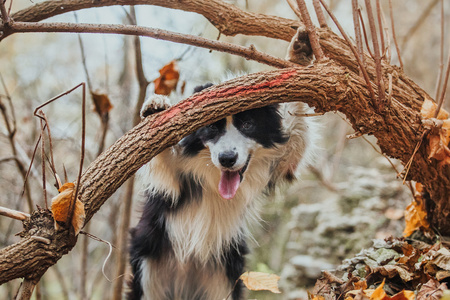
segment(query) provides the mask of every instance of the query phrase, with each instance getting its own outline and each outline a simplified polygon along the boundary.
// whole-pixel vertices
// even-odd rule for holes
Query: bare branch
[[[53,23],[34,23],[14,22],[11,28],[11,33],[20,32],[55,32],[78,33],[96,33],[113,34],[136,35],[143,36],[201,47],[237,55],[269,65],[280,68],[294,66],[293,63],[271,56],[257,50],[253,47],[244,47],[224,42],[209,40],[201,37],[185,34],[180,34],[164,30],[131,25],[112,25],[90,24]],[[0,25],[0,30],[3,28]]]
[[[36,285],[37,285],[38,281],[34,281],[26,279],[24,279],[20,286],[19,291],[16,297],[16,300],[27,300],[31,299],[32,294]]]
[[[445,29],[444,4],[443,0],[441,0],[441,4],[440,8],[441,14],[440,13],[441,21],[440,19],[441,23],[440,29],[441,33],[440,38],[440,52],[439,69],[436,83],[435,92],[435,99],[437,100],[439,97],[442,81],[443,72],[444,64],[444,42],[445,38],[444,33]]]
[[[10,22],[10,17],[7,11],[5,6],[5,2],[4,1],[0,1],[0,8],[1,18],[3,22],[3,24],[8,25]]]
[[[328,27],[327,24],[325,17],[323,13],[322,8],[319,1],[317,0],[313,0],[313,4],[320,27],[324,28]]]
[[[324,59],[325,57],[320,45],[318,38],[318,36],[316,32],[315,27],[312,22],[305,2],[304,0],[297,0],[297,2],[300,12],[302,16],[302,20],[304,21],[306,29],[314,55],[316,58],[316,60],[320,61]]]
[[[198,13],[202,15],[210,21],[222,34],[232,36],[239,34],[263,36],[290,41],[296,30],[299,25],[298,21],[291,20],[279,17],[243,11],[230,3],[218,0],[199,0],[189,1],[167,0],[119,0],[121,1],[109,0],[96,1],[88,0],[48,0],[34,5],[15,13],[11,17],[17,22],[37,22],[58,15],[73,11],[89,8],[120,5],[154,5]]]
[[[30,217],[30,215],[26,213],[14,210],[4,207],[0,206],[0,215],[4,216],[18,220],[22,221],[25,220]]]
[[[392,4],[392,0],[389,0],[389,5],[391,24],[392,32],[397,54],[399,60],[400,68],[403,69],[403,63],[401,57],[401,55],[398,43],[397,42],[396,33],[394,23],[395,23],[393,13]]]
[[[339,23],[334,15],[329,9],[327,5],[322,1],[324,0],[320,0],[320,1],[322,5],[330,16],[344,38],[351,50],[358,63],[359,66],[367,85],[367,90],[368,88],[369,92],[374,105],[375,103],[375,96],[374,92],[372,88],[370,79],[368,75],[365,67],[362,61],[355,48],[346,34],[342,27]]]
[[[376,8],[378,24],[379,34],[380,32],[381,49],[381,53],[384,53],[385,49],[386,49],[385,44],[384,37],[384,33],[383,28],[384,28],[382,20],[382,11],[381,7],[380,0],[376,0]]]
[[[376,80],[378,91],[378,101],[377,105],[380,113],[385,110],[386,104],[385,90],[384,85],[384,81],[382,76],[381,65],[381,60],[380,47],[378,41],[378,36],[375,23],[374,16],[371,5],[370,0],[365,0],[370,29],[373,43],[374,57],[375,62],[376,66]],[[381,31],[380,34],[384,34]]]
[[[352,11],[353,19],[355,34],[356,43],[358,55],[359,55],[362,62],[364,65],[364,51],[362,42],[361,25],[360,27],[359,12],[358,14],[359,9],[358,0],[352,0]],[[362,71],[360,71],[361,76],[362,75]]]
[[[447,87],[449,79],[450,71],[450,50],[449,48],[449,52],[447,64],[445,79],[444,78],[442,90],[439,100],[438,105],[435,112],[434,117],[435,118],[436,118],[444,102],[446,93],[447,91]]]

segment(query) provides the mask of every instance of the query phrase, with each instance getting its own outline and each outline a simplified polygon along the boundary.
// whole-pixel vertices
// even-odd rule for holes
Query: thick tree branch
[[[168,0],[121,0],[117,1],[109,0],[96,1],[88,0],[50,0],[32,6],[15,13],[11,16],[13,20],[23,22],[37,22],[58,15],[73,11],[89,8],[122,5],[153,5],[193,12],[200,14],[209,20],[222,34],[232,36],[239,34],[264,36],[269,38],[282,39],[286,41],[290,41],[296,30],[299,25],[297,21],[287,19],[279,17],[247,12],[243,11],[231,4],[218,0],[198,0],[190,1]]]
[[[38,23],[14,22],[8,29],[8,34],[20,32],[55,32],[78,33],[95,33],[112,34],[137,35],[191,45],[241,56],[250,59],[275,67],[285,67],[294,66],[295,64],[269,55],[262,52],[258,51],[252,46],[248,48],[229,43],[211,40],[197,36],[185,34],[181,34],[164,30],[132,25],[113,25],[91,24],[54,23]],[[0,32],[4,27],[0,26]]]
[[[388,117],[381,117],[371,103],[369,94],[361,77],[347,68],[331,62],[303,68],[292,68],[253,74],[232,80],[197,93],[164,112],[148,117],[121,138],[95,160],[84,173],[81,179],[80,197],[85,204],[87,222],[95,214],[109,197],[131,176],[142,166],[164,149],[200,127],[237,112],[270,104],[291,101],[303,101],[316,108],[316,112],[339,111],[346,115],[357,131],[375,135],[381,148],[387,155],[400,159],[406,163],[411,156],[415,145],[423,130],[420,121],[419,110],[423,99],[421,90],[411,95],[409,92],[394,94]],[[50,266],[73,247],[75,241],[71,240],[66,232],[54,232],[51,216],[45,211],[33,212],[31,224],[39,223],[38,229],[33,229],[25,224],[24,238],[18,243],[0,250],[0,284],[19,277],[30,279],[37,278]],[[419,149],[411,168],[412,179],[422,182],[429,191],[446,191],[438,185],[449,185],[449,167],[438,170],[437,163],[428,161],[425,149]],[[52,241],[48,246],[30,238],[31,231]],[[450,212],[449,207],[441,207],[443,213]],[[392,147],[393,143],[402,147]],[[432,198],[440,195],[432,194]]]

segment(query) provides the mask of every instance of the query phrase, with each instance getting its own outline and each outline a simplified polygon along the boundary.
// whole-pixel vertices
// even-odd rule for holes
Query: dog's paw
[[[158,95],[156,94],[146,99],[144,103],[140,112],[140,115],[142,119],[146,117],[155,113],[163,111],[171,107],[170,106],[170,101],[168,97],[163,95]]]
[[[313,59],[313,52],[310,43],[308,35],[304,26],[300,26],[297,31],[296,35],[292,39],[288,49],[288,53],[287,54],[286,59],[292,62],[305,66],[309,65]]]

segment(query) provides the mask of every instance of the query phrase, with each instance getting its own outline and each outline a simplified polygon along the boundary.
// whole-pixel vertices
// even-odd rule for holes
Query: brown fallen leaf
[[[278,288],[278,282],[280,278],[278,275],[259,272],[244,272],[240,277],[246,287],[250,290],[258,291],[259,290],[266,290],[270,291],[274,293],[281,293]]]
[[[169,63],[159,70],[160,76],[154,81],[155,89],[155,94],[166,95],[170,95],[171,92],[176,89],[177,84],[179,79],[179,72],[177,64],[175,60],[174,60]]]
[[[416,183],[416,193],[415,191],[414,199],[412,203],[408,205],[405,211],[405,221],[406,225],[402,236],[408,237],[415,231],[420,229],[424,231],[430,231],[430,226],[427,220],[427,214],[425,208],[425,204],[424,200],[422,196],[423,187],[421,183]]]
[[[68,182],[61,186],[62,187],[58,190],[60,193],[52,199],[51,210],[53,214],[55,221],[55,227],[57,231],[61,228],[58,222],[65,223],[68,219],[70,203],[71,203],[75,187],[74,183]],[[71,224],[77,236],[84,224],[85,218],[84,204],[78,198],[75,203],[75,206],[72,219]]]
[[[438,160],[440,165],[445,165],[450,164],[450,150],[448,146],[450,139],[450,120],[447,119],[442,122],[442,126],[438,128],[436,127],[432,129],[428,137],[428,144],[427,151],[429,155],[428,158],[430,159],[434,159]]]
[[[419,289],[417,296],[417,300],[439,300],[443,294],[443,291],[447,289],[446,284],[444,283],[440,284],[437,280],[432,278]]]
[[[110,111],[113,107],[107,94],[103,94],[92,92],[91,91],[91,95],[94,103],[94,109],[100,117],[102,117]]]
[[[392,278],[398,275],[405,283],[414,279],[414,273],[411,272],[406,269],[406,266],[400,264],[396,264],[394,265],[388,265],[371,268],[372,273],[378,273],[382,275],[384,277]]]

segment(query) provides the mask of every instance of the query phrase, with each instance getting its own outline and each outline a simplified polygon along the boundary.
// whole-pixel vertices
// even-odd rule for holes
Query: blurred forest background
[[[403,211],[412,198],[411,191],[395,175],[403,169],[400,164],[381,155],[374,140],[366,136],[354,139],[346,139],[353,131],[340,114],[328,114],[318,118],[318,130],[322,132],[321,151],[314,166],[302,172],[303,176],[296,184],[282,188],[265,200],[262,226],[254,228],[255,242],[251,243],[252,252],[247,270],[271,272],[281,275],[282,295],[273,295],[266,292],[253,293],[250,298],[263,299],[297,299],[306,297],[305,289],[312,285],[322,269],[332,269],[344,259],[371,245],[371,240],[392,235],[401,237],[404,225]],[[108,95],[112,103],[105,143],[106,148],[132,128],[139,88],[136,73],[134,37],[116,35],[28,33],[18,33],[4,40],[0,46],[1,102],[2,122],[0,136],[0,206],[28,212],[36,205],[43,206],[41,158],[36,155],[27,185],[28,191],[22,195],[24,185],[22,168],[27,169],[40,132],[39,120],[33,116],[34,109],[40,104],[86,80],[88,74],[92,91]],[[43,276],[37,291],[37,299],[113,299],[114,285],[130,274],[129,269],[118,279],[117,266],[122,259],[120,248],[114,248],[102,274],[102,266],[110,250],[107,244],[80,236],[79,241],[71,253],[65,256]],[[441,0],[404,0],[392,2],[396,32],[406,73],[434,98],[441,53]],[[148,38],[140,38],[144,73],[150,83],[159,76],[158,70],[174,59],[178,60],[180,82],[177,91],[171,94],[173,103],[191,94],[194,86],[208,82],[220,82],[229,72],[237,74],[268,70],[267,66],[232,55]],[[63,174],[64,165],[70,181],[75,180],[78,172],[81,140],[81,90],[77,90],[44,108],[52,133],[54,158],[58,174]],[[121,239],[121,224],[127,200],[132,194],[131,227],[137,222],[142,204],[141,183],[136,179],[133,192],[125,185],[114,194],[84,230],[117,246]],[[137,6],[136,10],[137,24],[216,39],[219,31],[200,15],[153,6]],[[130,8],[118,6],[84,10],[51,18],[49,21],[130,24]],[[227,1],[245,10],[297,19],[286,1],[256,0]],[[85,167],[95,159],[101,149],[102,121],[92,109],[86,111],[87,122]],[[245,36],[229,37],[221,36],[220,40],[246,46],[253,44],[259,50],[281,58],[285,56],[288,42]],[[329,0],[328,3],[349,35],[354,34],[350,0]],[[0,216],[0,248],[9,245],[20,239],[14,235],[21,231],[21,222]],[[12,299],[21,281],[17,280],[0,286],[0,299]],[[14,0],[12,13],[33,4],[26,0]],[[444,0],[445,32],[449,32],[450,6]],[[47,175],[49,199],[57,193],[48,169]],[[388,1],[381,1],[387,24],[390,24]],[[6,123],[15,124],[16,132],[12,140]],[[398,63],[392,42],[392,64]],[[149,84],[147,95],[153,94],[154,84]],[[82,56],[82,48],[85,54],[85,71]],[[88,95],[89,106],[93,103]]]

